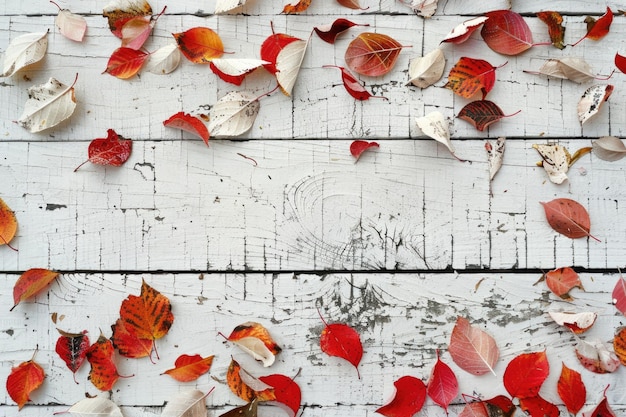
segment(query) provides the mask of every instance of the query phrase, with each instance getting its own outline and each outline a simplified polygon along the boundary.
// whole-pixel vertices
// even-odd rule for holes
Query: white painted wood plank
[[[493,182],[493,196],[489,196],[488,172],[483,140],[456,141],[457,154],[473,163],[457,162],[442,146],[433,141],[390,140],[380,141],[381,148],[364,154],[357,164],[347,150],[351,141],[213,141],[208,149],[200,140],[136,142],[130,159],[120,168],[85,165],[77,173],[72,170],[87,158],[87,142],[0,142],[0,196],[15,211],[20,225],[14,243],[19,253],[1,247],[0,268],[8,272],[42,266],[62,270],[303,270],[327,270],[511,268],[551,268],[568,265],[592,268],[614,268],[621,265],[626,225],[616,221],[625,215],[622,161],[611,163],[586,155],[569,171],[570,182],[555,186],[535,163],[541,159],[530,141],[508,140],[504,166]],[[540,202],[563,197],[581,202],[590,212],[593,234],[602,241],[568,239],[549,228]],[[560,143],[573,152],[590,142],[573,140]]]
[[[484,274],[298,274],[142,274],[63,274],[45,293],[19,305],[11,312],[0,310],[0,340],[5,348],[0,355],[0,380],[4,380],[13,366],[31,356],[35,346],[39,346],[37,358],[48,374],[47,382],[32,397],[33,403],[50,407],[55,404],[69,405],[83,398],[85,393],[99,394],[87,380],[88,366],[77,372],[78,386],[54,351],[54,344],[58,335],[50,318],[52,312],[64,317],[57,325],[67,331],[87,330],[94,339],[102,328],[104,335],[110,335],[109,325],[118,318],[120,302],[129,294],[138,294],[142,278],[170,299],[175,319],[169,334],[158,341],[160,358],[154,365],[146,359],[134,360],[119,358],[119,372],[133,377],[119,380],[110,398],[121,406],[159,407],[179,389],[194,387],[206,391],[215,385],[216,391],[207,399],[210,406],[221,407],[240,403],[222,382],[232,354],[255,376],[277,373],[292,375],[302,368],[297,380],[303,391],[303,403],[308,408],[336,409],[353,406],[360,410],[358,415],[369,415],[393,395],[393,381],[406,374],[426,380],[435,359],[435,349],[439,349],[443,360],[453,368],[459,380],[460,392],[488,397],[505,393],[501,378],[509,361],[520,353],[547,350],[552,372],[540,391],[546,399],[559,403],[556,387],[561,361],[581,372],[587,388],[589,404],[599,401],[606,386],[609,401],[622,409],[626,396],[618,384],[623,378],[623,367],[613,374],[598,375],[583,369],[574,355],[575,336],[552,322],[546,311],[553,310],[595,311],[600,315],[594,327],[581,337],[611,341],[615,328],[624,323],[624,317],[611,306],[611,292],[618,274],[580,274],[586,292],[573,290],[574,303],[565,302],[550,294],[543,283],[534,285],[540,274]],[[495,368],[496,375],[472,376],[459,369],[446,352],[452,326],[460,314],[493,335],[501,351],[501,357]],[[249,320],[259,321],[266,326],[283,350],[271,368],[265,370],[217,335]],[[319,349],[319,335],[323,327],[317,312],[318,307],[329,321],[347,323],[359,331],[365,352],[360,368],[360,381],[351,365],[339,359],[326,356]],[[193,383],[181,384],[161,374],[182,353],[216,354],[210,374]],[[10,292],[17,275],[0,274],[0,305],[12,305]],[[427,407],[428,416],[444,416],[442,409]],[[27,406],[25,416],[39,416],[40,409]],[[5,396],[2,405],[13,403]]]

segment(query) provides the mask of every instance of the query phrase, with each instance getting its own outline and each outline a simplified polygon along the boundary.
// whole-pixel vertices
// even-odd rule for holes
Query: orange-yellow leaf
[[[15,235],[17,230],[17,221],[15,216],[13,212],[4,202],[0,197],[0,246],[5,245],[5,244],[10,247],[9,243]]]
[[[613,341],[613,345],[616,356],[618,357],[622,365],[626,366],[626,326],[618,328]]]
[[[14,306],[10,309],[12,310],[21,302],[37,294],[47,287],[60,273],[41,268],[34,268],[26,271],[19,277],[14,286],[13,292],[14,302]]]
[[[227,384],[233,393],[245,401],[249,402],[255,399],[259,401],[272,401],[276,399],[273,388],[251,375],[240,366],[238,362],[232,359],[227,372]]]
[[[196,27],[180,33],[174,33],[173,35],[178,44],[180,50],[187,59],[194,63],[209,63],[212,59],[221,57],[224,52],[222,41],[218,34],[210,28],[202,27]]]
[[[199,355],[184,355],[179,356],[175,362],[175,367],[164,372],[164,374],[167,374],[178,381],[183,382],[188,382],[193,381],[210,370],[214,356],[213,355],[203,358]]]
[[[30,399],[30,394],[35,390],[41,386],[45,377],[45,374],[41,366],[32,360],[29,360],[12,369],[6,381],[6,389],[12,399],[17,403],[20,410]]]
[[[386,74],[391,71],[395,64],[403,46],[391,37],[380,33],[365,32],[362,33],[350,43],[345,53],[345,60],[348,67],[355,72],[362,75],[371,76],[380,76]]]
[[[562,25],[563,21],[562,15],[555,11],[544,11],[537,13],[537,17],[542,21],[548,26],[549,34],[552,43],[556,48],[560,49],[564,49],[565,45],[563,44],[565,29],[566,28]]]
[[[311,0],[296,0],[284,6],[283,11],[283,13],[288,14],[294,14],[302,12],[306,10],[310,5],[311,4]]]
[[[116,365],[113,359],[114,353],[114,348],[112,342],[101,334],[97,341],[89,347],[86,356],[91,368],[89,375],[89,379],[95,387],[102,391],[107,391],[111,390],[113,386],[119,378]]]
[[[282,349],[275,343],[267,329],[259,323],[253,322],[247,322],[235,327],[227,339],[234,343],[257,360],[262,361],[264,366],[267,367],[273,364],[275,357]]]
[[[114,325],[111,326],[113,332],[111,339],[113,345],[118,351],[120,355],[131,358],[139,358],[149,356],[152,351],[154,343],[153,339],[142,339],[137,336],[133,328],[129,329],[126,325],[126,322],[121,318],[119,318]]]
[[[550,271],[545,274],[546,283],[549,289],[556,295],[567,301],[573,301],[573,298],[570,296],[569,291],[576,287],[584,291],[584,289],[577,273],[571,267],[562,267]]]

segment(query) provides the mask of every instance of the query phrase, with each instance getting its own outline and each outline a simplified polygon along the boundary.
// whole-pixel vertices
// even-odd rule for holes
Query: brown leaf
[[[370,76],[380,76],[386,74],[392,70],[403,46],[390,36],[378,33],[365,32],[362,33],[350,43],[345,53],[345,60],[348,67],[358,74]]]
[[[518,114],[521,110],[509,115],[505,115],[497,105],[491,101],[487,100],[478,100],[469,103],[462,108],[457,117],[470,123],[480,131],[482,131],[490,125],[505,117],[510,117]]]
[[[563,20],[562,16],[558,12],[554,11],[545,11],[537,13],[537,17],[547,25],[549,30],[549,34],[552,44],[557,48],[562,50],[566,47],[563,43],[564,38],[565,28],[562,24]]]

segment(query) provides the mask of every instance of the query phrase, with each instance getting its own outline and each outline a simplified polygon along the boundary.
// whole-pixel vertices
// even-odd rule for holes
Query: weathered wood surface
[[[223,382],[231,355],[256,376],[277,373],[294,375],[302,368],[297,380],[303,391],[304,415],[339,415],[348,408],[357,407],[351,415],[370,415],[393,394],[393,381],[406,374],[426,379],[435,360],[435,350],[440,349],[443,359],[455,369],[461,392],[488,397],[503,393],[502,376],[507,363],[520,352],[546,350],[553,371],[541,390],[546,399],[559,403],[556,387],[561,361],[583,373],[590,405],[600,400],[605,386],[611,384],[607,394],[611,404],[626,404],[626,395],[621,386],[624,369],[612,375],[597,375],[582,369],[574,354],[575,336],[550,320],[547,311],[596,311],[599,315],[597,324],[582,337],[610,340],[616,327],[625,321],[611,304],[611,292],[618,274],[580,274],[586,292],[573,290],[574,303],[563,302],[548,292],[544,283],[535,284],[540,274],[285,274],[74,274],[62,274],[47,294],[17,306],[11,314],[2,313],[0,340],[4,348],[1,356],[0,379],[4,380],[12,365],[29,358],[38,344],[37,360],[45,365],[48,376],[45,386],[32,396],[35,404],[71,404],[83,398],[85,393],[98,394],[87,380],[87,369],[83,368],[77,373],[78,385],[73,382],[72,375],[54,352],[54,343],[58,335],[51,318],[53,312],[59,317],[56,327],[73,332],[86,330],[95,339],[101,330],[109,336],[111,325],[119,315],[120,302],[130,293],[138,294],[142,279],[171,299],[175,321],[168,335],[157,342],[160,358],[154,365],[146,358],[140,360],[120,359],[120,374],[135,376],[120,380],[110,395],[117,404],[125,406],[159,407],[178,390],[193,387],[206,391],[216,386],[208,401],[209,406],[223,407],[237,402]],[[496,375],[472,376],[456,367],[446,352],[451,330],[458,315],[462,315],[494,336],[501,350],[501,358],[495,368]],[[271,368],[263,368],[217,334],[251,319],[264,323],[283,350]],[[323,326],[317,312],[318,307],[327,320],[349,323],[360,332],[365,351],[358,380],[354,367],[343,360],[326,356],[319,350],[319,336]],[[210,374],[193,383],[181,384],[162,374],[181,353],[216,354]],[[0,276],[1,287],[8,288],[18,276],[7,274]],[[430,406],[422,415],[444,416],[443,410]],[[5,292],[0,297],[0,306],[12,305],[11,296]],[[36,407],[26,407],[27,415],[37,415]]]

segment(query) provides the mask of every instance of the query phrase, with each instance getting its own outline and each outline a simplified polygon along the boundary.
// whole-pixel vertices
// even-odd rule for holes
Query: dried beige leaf
[[[612,136],[605,136],[600,138],[597,140],[592,142],[592,149],[594,154],[598,157],[603,160],[610,161],[616,161],[622,159],[626,154],[626,147],[620,139],[616,137]]]
[[[438,48],[421,57],[418,57],[411,60],[409,67],[409,83],[421,88],[425,88],[437,82],[442,77],[444,70],[446,61],[442,50]]]
[[[542,164],[549,177],[550,181],[556,184],[561,184],[568,179],[566,174],[569,169],[571,158],[571,156],[565,147],[560,145],[536,144],[532,144],[533,148],[538,151],[543,159]]]
[[[3,69],[0,77],[8,77],[23,68],[39,61],[43,58],[47,50],[47,32],[39,32],[35,33],[30,33],[18,36],[11,41],[7,47],[4,56]]]
[[[422,131],[426,135],[447,147],[453,155],[455,151],[450,139],[449,126],[442,113],[435,111],[423,117],[416,118],[417,125]]]
[[[487,16],[479,16],[474,18],[467,20],[456,26],[446,35],[442,42],[446,42],[461,43],[468,39],[472,32],[478,27],[484,23],[489,19]]]
[[[217,14],[225,13],[241,7],[246,3],[246,0],[217,0],[215,5],[215,9],[214,13]]]
[[[90,398],[86,398],[72,405],[67,412],[73,417],[123,417],[120,408],[115,403],[108,399],[99,397],[94,397]]]
[[[82,42],[87,29],[87,23],[85,18],[66,9],[61,9],[55,19],[55,24],[62,35],[71,40],[78,42]]]
[[[583,333],[592,327],[597,318],[597,313],[593,312],[586,312],[576,313],[564,312],[548,311],[550,317],[558,324],[568,328],[577,334]]]
[[[230,137],[237,136],[249,130],[252,126],[260,110],[260,103],[257,98],[244,91],[233,91],[228,93],[217,101],[211,110],[208,128],[212,137]]]
[[[219,71],[230,76],[239,76],[244,75],[270,62],[258,59],[232,58],[218,58],[212,60],[211,64],[215,66]]]
[[[285,95],[290,96],[301,66],[307,47],[308,43],[302,40],[296,40],[291,42],[281,49],[276,58],[276,77],[282,91]]]
[[[207,409],[205,403],[206,394],[198,390],[187,390],[179,393],[168,401],[161,414],[161,417],[207,417]]]
[[[494,180],[493,179],[501,167],[503,162],[503,158],[505,149],[505,145],[506,137],[499,137],[496,141],[494,147],[488,140],[484,146],[488,153],[488,164],[489,168],[490,180]]]
[[[610,85],[594,85],[586,90],[578,103],[577,109],[579,120],[582,124],[598,113],[603,103],[608,100],[615,86],[608,84]]]
[[[158,49],[150,55],[150,59],[144,68],[145,70],[155,74],[168,74],[174,71],[179,66],[181,59],[181,54],[177,44],[172,42]]]
[[[595,78],[595,76],[592,72],[592,68],[583,58],[571,57],[565,57],[557,61],[565,77],[566,78],[577,83],[589,82]]]
[[[73,113],[76,107],[76,102],[74,94],[74,84],[67,86],[54,78],[50,78],[46,84],[30,87],[28,90],[29,98],[26,102],[23,112],[17,123],[31,132],[35,133],[55,126],[70,117]]]

